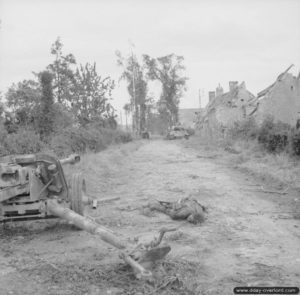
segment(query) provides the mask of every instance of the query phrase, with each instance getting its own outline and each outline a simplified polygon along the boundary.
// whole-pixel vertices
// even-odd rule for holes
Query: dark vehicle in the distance
[[[150,139],[150,134],[148,130],[143,130],[141,133],[141,137],[144,139]]]
[[[179,139],[186,138],[184,139],[189,139],[190,134],[188,132],[183,126],[173,126],[168,132],[166,138],[166,139],[170,140]]]

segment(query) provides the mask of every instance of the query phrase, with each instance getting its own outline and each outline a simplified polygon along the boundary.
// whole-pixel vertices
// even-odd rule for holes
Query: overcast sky
[[[116,66],[115,49],[125,54],[130,51],[128,39],[134,41],[136,54],[147,54],[157,57],[172,53],[185,56],[186,74],[189,78],[187,91],[181,102],[181,108],[198,107],[198,88],[205,89],[204,105],[207,100],[207,92],[214,89],[219,82],[228,91],[228,80],[245,81],[248,89],[255,94],[271,84],[280,72],[284,71],[291,63],[296,64],[292,71],[296,75],[300,68],[300,0],[197,0],[59,0],[0,0],[0,16],[1,20],[0,39],[0,90],[4,92],[13,82],[33,78],[31,72],[43,70],[52,60],[50,53],[51,45],[59,35],[64,45],[63,53],[74,53],[78,63],[97,62],[98,73],[104,76],[109,75],[118,80],[121,69]],[[117,86],[114,92],[114,106],[119,109],[129,100],[124,83]]]

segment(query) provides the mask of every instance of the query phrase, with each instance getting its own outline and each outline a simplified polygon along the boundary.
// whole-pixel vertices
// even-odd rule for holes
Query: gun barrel
[[[80,161],[80,156],[77,154],[73,154],[71,155],[67,158],[59,160],[61,161],[59,162],[63,165],[68,164],[74,164]]]
[[[120,257],[126,262],[133,267],[133,268],[140,277],[151,277],[152,273],[137,262],[132,259],[126,252],[130,249],[129,244],[115,236],[113,232],[106,228],[98,224],[91,219],[80,215],[68,208],[63,207],[59,205],[57,201],[53,199],[47,199],[47,208],[50,213],[56,216],[73,223],[77,227],[82,229],[90,233],[98,236],[105,242],[110,244],[119,249],[125,251],[120,253]]]
[[[58,202],[52,199],[48,199],[47,202],[47,209],[54,215],[68,221],[73,223],[77,227],[82,229],[92,234],[98,235],[104,241],[110,244],[119,249],[125,249],[126,245],[123,241],[119,240],[110,230],[98,224],[91,219],[80,215],[68,208],[63,207],[57,203]]]

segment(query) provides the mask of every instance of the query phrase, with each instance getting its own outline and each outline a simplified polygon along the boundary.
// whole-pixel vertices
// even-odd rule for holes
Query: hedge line
[[[267,117],[259,127],[253,119],[249,119],[241,122],[236,122],[232,128],[227,131],[227,135],[233,139],[241,138],[246,139],[254,139],[258,141],[267,151],[273,153],[277,153],[285,151],[292,155],[300,156],[300,129],[293,128],[289,125],[281,122],[275,122],[272,117]]]
[[[109,145],[115,143],[124,143],[132,140],[131,134],[122,130],[105,128],[94,125],[91,125],[86,127],[68,127],[57,133],[47,142],[41,141],[39,135],[32,130],[22,129],[15,133],[8,134],[5,129],[0,127],[0,156],[11,154],[23,154],[44,152],[44,151],[53,153],[60,157],[66,156],[72,153],[85,153],[89,151],[96,152],[103,150]]]

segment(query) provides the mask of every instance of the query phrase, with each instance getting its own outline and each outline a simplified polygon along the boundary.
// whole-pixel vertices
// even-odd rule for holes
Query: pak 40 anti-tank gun
[[[44,154],[39,155],[26,155],[8,156],[0,158],[0,221],[14,220],[12,221],[54,217],[52,213],[47,208],[47,201],[50,199],[56,199],[62,206],[67,207],[82,215],[83,213],[83,202],[85,190],[85,182],[80,173],[74,174],[71,179],[69,188],[62,168],[62,164],[73,164],[80,161],[79,155],[72,155],[66,159],[60,160],[52,156]]]
[[[171,249],[168,245],[159,246],[165,233],[176,229],[162,229],[158,238],[146,243],[136,244],[125,239],[119,238],[110,230],[100,225],[90,218],[83,216],[84,210],[84,205],[89,203],[89,199],[86,195],[86,183],[81,173],[76,173],[71,176],[69,181],[66,181],[62,165],[67,164],[74,164],[80,161],[80,155],[72,155],[65,159],[60,160],[55,157],[45,154],[19,155],[0,157],[0,222],[38,219],[59,217],[72,223],[76,226],[90,233],[98,236],[104,241],[112,245],[120,250],[119,256],[134,269],[137,277],[143,277],[148,278],[152,276],[150,269],[157,260],[163,259]]]

